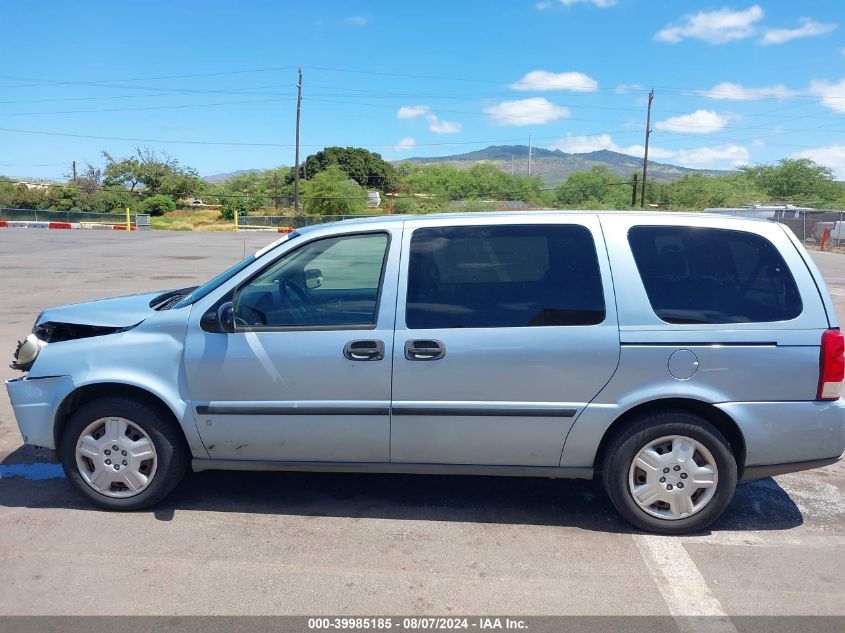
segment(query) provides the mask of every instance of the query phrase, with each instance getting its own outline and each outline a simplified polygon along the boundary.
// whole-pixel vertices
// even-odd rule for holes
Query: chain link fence
[[[334,215],[312,216],[299,215],[295,216],[290,215],[272,216],[256,216],[252,215],[244,216],[239,216],[239,226],[243,228],[248,227],[266,227],[271,228],[286,227],[299,228],[313,225],[357,218],[374,217],[379,217],[383,214],[374,214],[372,215]]]
[[[739,208],[710,208],[703,211],[710,213],[768,220],[781,223],[789,227],[801,241],[809,246],[818,245],[821,241],[824,230],[829,229],[829,241],[836,246],[845,246],[845,210],[837,209],[820,209],[794,208],[788,206],[759,206]],[[108,224],[122,224],[126,222],[125,213],[104,213],[90,212],[0,208],[0,221],[51,221],[76,223],[83,222],[94,222]],[[356,218],[378,217],[382,214],[347,216],[337,215],[311,216],[307,215],[239,216],[239,227],[275,228],[284,227],[299,228],[324,223]],[[134,213],[131,220],[135,224]]]
[[[78,223],[83,222],[92,222],[108,224],[126,224],[126,213],[105,213],[74,211],[67,211],[0,208],[0,221],[37,221]],[[134,225],[134,215],[132,219]]]
[[[834,245],[839,246],[841,241],[845,245],[845,210],[837,209],[821,209],[795,208],[788,205],[779,207],[773,206],[760,206],[740,208],[707,208],[704,212],[741,217],[763,219],[781,223],[789,227],[798,238],[808,246],[820,244],[825,229],[830,229],[829,238]]]

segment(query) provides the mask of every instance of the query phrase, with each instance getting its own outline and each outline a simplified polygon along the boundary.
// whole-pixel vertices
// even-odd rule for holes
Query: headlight
[[[27,371],[31,368],[41,349],[45,343],[37,338],[34,334],[30,334],[23,341],[19,341],[11,367],[18,370]]]

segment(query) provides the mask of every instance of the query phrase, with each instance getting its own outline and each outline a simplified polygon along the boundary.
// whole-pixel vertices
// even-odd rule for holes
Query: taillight
[[[819,368],[819,383],[817,395],[817,400],[838,400],[842,382],[845,377],[845,338],[839,329],[828,329],[822,334]]]

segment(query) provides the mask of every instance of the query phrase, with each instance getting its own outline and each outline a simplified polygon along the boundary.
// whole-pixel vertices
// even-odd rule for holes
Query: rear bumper
[[[845,399],[833,401],[723,403],[715,405],[733,419],[739,427],[745,440],[745,460],[744,479],[758,478],[824,466],[838,461],[845,451]]]
[[[26,377],[8,380],[5,383],[17,422],[25,443],[48,448],[55,449],[54,428],[56,411],[65,397],[75,389],[72,378],[66,376],[43,378],[30,378]]]
[[[742,480],[749,480],[760,479],[800,471],[818,468],[833,464],[841,460],[844,456],[840,456],[817,460],[778,464],[754,466],[749,466],[745,468],[742,476]]]

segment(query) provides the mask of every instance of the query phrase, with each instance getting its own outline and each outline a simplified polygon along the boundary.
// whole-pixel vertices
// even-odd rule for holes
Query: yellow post
[[[126,229],[127,231],[131,231],[131,229],[130,208],[126,206]]]
[[[234,229],[236,233],[239,229],[238,211],[235,208],[234,215]]]

